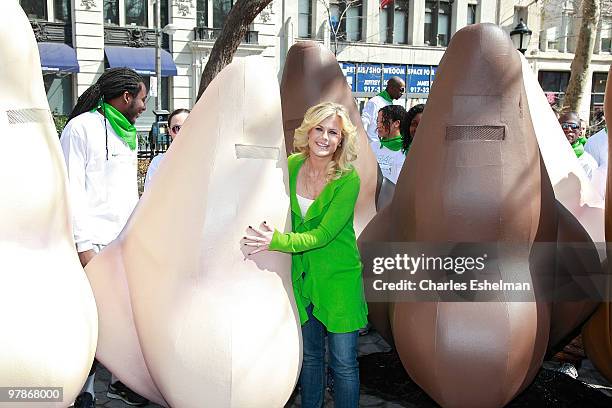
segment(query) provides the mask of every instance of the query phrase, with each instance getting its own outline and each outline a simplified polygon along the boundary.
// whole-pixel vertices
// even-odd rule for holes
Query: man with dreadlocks
[[[73,231],[79,258],[83,267],[103,248],[118,236],[138,201],[137,178],[137,136],[134,124],[139,115],[146,110],[147,90],[142,77],[131,69],[123,68],[112,68],[103,73],[95,84],[88,88],[79,98],[60,137],[60,141],[67,166],[69,179],[69,191],[73,213]],[[107,395],[111,398],[120,399],[130,405],[139,406],[149,403],[113,377]],[[94,408],[95,400],[93,387],[96,361],[81,393],[74,404],[75,408]]]

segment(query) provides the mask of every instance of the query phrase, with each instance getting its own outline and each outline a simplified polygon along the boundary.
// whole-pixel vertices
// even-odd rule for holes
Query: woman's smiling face
[[[342,139],[342,123],[340,117],[336,115],[331,115],[309,130],[308,135],[308,144],[311,156],[323,158],[331,158],[336,151]]]

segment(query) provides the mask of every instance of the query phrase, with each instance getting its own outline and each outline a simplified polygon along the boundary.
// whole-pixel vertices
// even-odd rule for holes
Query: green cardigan
[[[269,249],[292,253],[292,279],[296,302],[302,325],[308,320],[306,309],[312,302],[314,316],[325,325],[328,331],[335,333],[343,333],[355,331],[365,326],[367,322],[367,307],[364,297],[361,262],[353,226],[354,210],[360,186],[359,176],[354,169],[342,175],[339,179],[330,181],[311,205],[303,219],[296,195],[297,174],[305,160],[302,154],[295,154],[288,157],[288,162],[292,219],[292,232],[287,234],[275,230]]]

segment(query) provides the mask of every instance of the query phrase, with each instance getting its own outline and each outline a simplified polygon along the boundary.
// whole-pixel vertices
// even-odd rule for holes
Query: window
[[[45,20],[63,23],[70,23],[71,19],[71,0],[20,0],[19,3],[30,20]],[[49,15],[49,6],[53,5],[53,15]],[[1,1],[7,1],[5,0],[0,0]]]
[[[162,28],[169,24],[169,11],[168,0],[161,0],[160,9],[161,7],[160,23]]]
[[[467,9],[467,25],[469,25],[477,23],[477,4],[468,4]]]
[[[69,115],[73,106],[72,102],[73,80],[72,82],[73,75],[60,75],[53,73],[44,73],[43,77],[45,89],[51,112],[57,115]]]
[[[312,11],[312,5],[311,0],[298,0],[298,36],[301,38],[311,38]]]
[[[196,25],[200,27],[208,27],[208,0],[197,0],[196,7]]]
[[[379,41],[382,43],[392,43],[393,23],[393,16],[391,12],[392,8],[388,3],[383,9],[380,9],[379,16]]]
[[[30,20],[47,20],[47,4],[46,0],[20,0],[20,4],[26,14]]]
[[[557,33],[557,27],[551,27],[546,30],[545,31],[546,35],[545,36],[547,49],[557,49],[557,48],[559,44],[559,39]]]
[[[601,40],[601,52],[605,52],[609,53],[611,52],[612,38],[612,19],[609,17],[603,17],[602,15],[600,36]]]
[[[448,2],[440,2],[439,15],[438,29],[438,33],[439,45],[447,46],[450,39],[451,28],[452,5]]]
[[[362,14],[362,10],[361,1],[353,4],[345,4],[346,10],[345,18],[346,20],[346,37],[347,41],[361,41]]]
[[[603,107],[606,84],[607,84],[607,72],[594,72],[592,78],[592,84],[591,105],[590,109],[591,117],[591,123],[595,122],[593,121],[598,111],[603,111]]]
[[[330,21],[332,33],[336,32],[339,40],[354,41],[360,41],[362,37],[361,33],[362,29],[362,6],[361,1],[349,0],[330,0]]]
[[[104,0],[103,7],[103,13],[104,23],[107,25],[119,25],[119,0]]]
[[[549,101],[550,104],[560,106],[569,81],[570,72],[546,71],[538,71],[538,80]]]
[[[452,6],[448,1],[436,0],[438,1],[428,0],[425,2],[426,8],[424,30],[425,43],[434,46],[447,46],[450,39],[451,30],[450,30],[452,15]]]
[[[126,25],[133,25],[145,27],[148,26],[148,0],[124,0],[125,6],[125,11]]]
[[[71,21],[70,6],[70,0],[54,0],[54,18],[56,22],[63,22],[68,23]]]
[[[213,28],[222,28],[229,13],[232,7],[236,0],[213,0]]]
[[[394,23],[393,25],[394,29],[394,43],[399,44],[407,44],[408,40],[408,0],[395,0]]]

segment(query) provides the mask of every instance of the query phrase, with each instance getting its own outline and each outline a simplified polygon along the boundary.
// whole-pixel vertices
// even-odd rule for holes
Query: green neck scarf
[[[389,94],[386,90],[385,90],[378,94],[378,96],[380,96],[388,102],[391,103],[393,102],[393,100]]]
[[[381,144],[380,148],[384,147],[389,149],[393,151],[398,151],[402,149],[403,145],[403,137],[400,133],[400,135],[392,138],[382,139],[384,138],[379,138]]]
[[[584,137],[579,137],[572,145],[572,149],[573,147],[574,152],[578,158],[585,152],[584,145],[586,143],[587,139]]]
[[[123,114],[110,104],[103,102],[94,110],[101,108],[103,109],[104,115],[117,135],[126,143],[131,150],[135,150],[137,146],[136,139],[137,133],[136,128]]]

